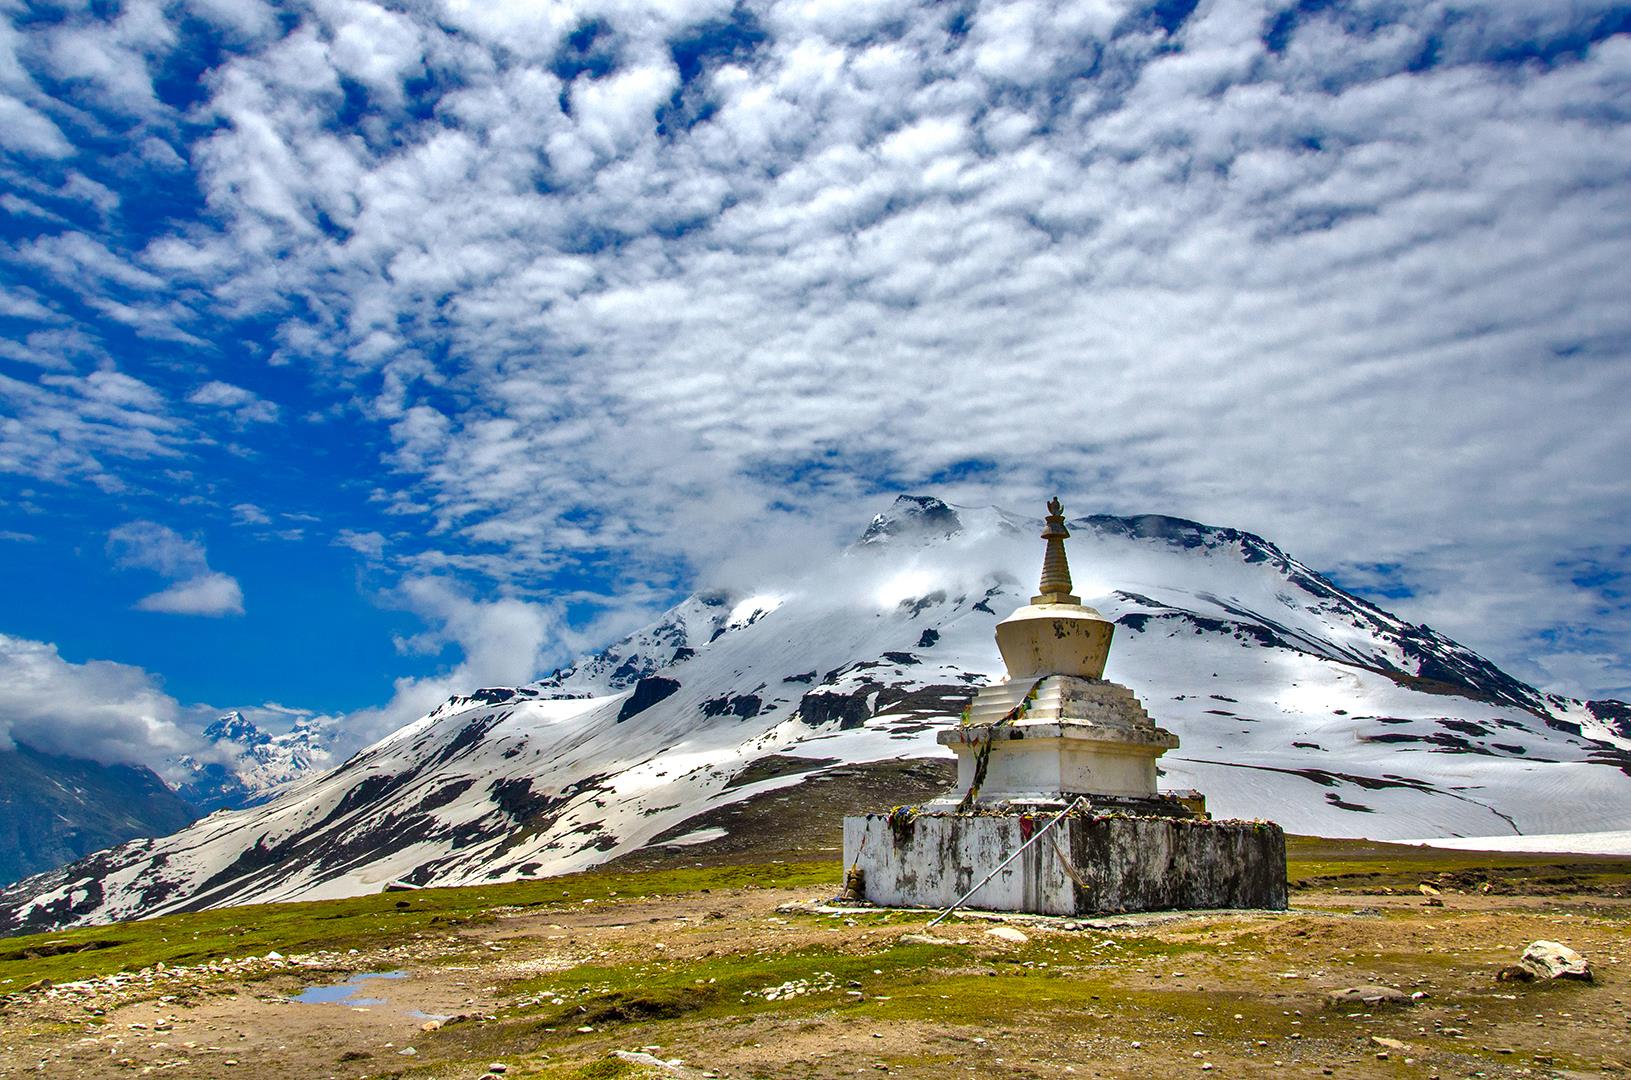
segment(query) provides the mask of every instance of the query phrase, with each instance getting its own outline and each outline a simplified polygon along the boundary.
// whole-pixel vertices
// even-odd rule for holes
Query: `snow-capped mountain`
[[[182,756],[177,763],[186,778],[177,787],[178,794],[205,813],[221,809],[236,809],[264,802],[295,781],[330,767],[334,762],[330,748],[332,733],[325,722],[301,717],[288,732],[270,735],[237,711],[231,711],[212,723],[202,732],[212,751],[210,761],[191,755]]]
[[[696,825],[704,814],[875,763],[946,756],[933,738],[982,683],[1001,675],[993,624],[1031,596],[1041,555],[1037,520],[904,496],[847,550],[795,580],[690,596],[649,627],[530,687],[484,689],[453,699],[329,772],[298,781],[266,805],[212,816],[167,839],[132,842],[0,892],[0,930],[39,928],[235,903],[340,896],[377,890],[392,882],[458,884],[530,877],[584,868],[650,843],[709,839],[720,831]],[[1156,721],[1183,739],[1162,761],[1165,787],[1202,789],[1217,816],[1274,817],[1291,832],[1384,838],[1631,828],[1631,745],[1623,703],[1578,701],[1537,692],[1459,644],[1354,597],[1257,535],[1170,518],[1093,516],[1071,522],[1076,592],[1119,625],[1106,676],[1134,688]]]

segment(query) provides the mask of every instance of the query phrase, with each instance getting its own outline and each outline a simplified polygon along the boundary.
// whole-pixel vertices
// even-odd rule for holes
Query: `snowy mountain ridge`
[[[652,843],[707,842],[721,830],[694,825],[707,813],[904,758],[945,758],[933,736],[1001,666],[992,638],[995,621],[1029,599],[1040,556],[1039,523],[1001,511],[903,496],[846,550],[802,576],[750,590],[693,594],[643,630],[528,687],[482,689],[454,699],[327,773],[303,778],[263,805],[210,817],[168,838],[129,843],[0,892],[0,930],[36,929],[226,904],[358,894],[390,884],[468,884],[578,870]],[[1073,521],[1069,549],[1078,594],[1118,625],[1107,677],[1130,686],[1183,745],[1163,758],[1163,787],[1202,789],[1218,816],[1272,816],[1293,832],[1385,838],[1631,829],[1631,746],[1623,703],[1578,701],[1536,691],[1459,644],[1354,597],[1257,535],[1170,518],[1093,516]]]
[[[221,809],[238,809],[267,801],[293,782],[333,765],[331,722],[303,717],[296,720],[289,731],[274,735],[267,733],[237,710],[225,714],[205,728],[203,735],[218,760],[205,760],[186,754],[176,760],[185,777],[177,787],[178,794],[206,814]]]

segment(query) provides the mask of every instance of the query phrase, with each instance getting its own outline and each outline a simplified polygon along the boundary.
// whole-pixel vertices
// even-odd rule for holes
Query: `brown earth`
[[[1624,1075],[1631,1071],[1631,902],[1620,897],[1631,866],[1597,860],[1586,892],[1539,896],[1444,889],[1440,908],[1394,881],[1359,898],[1327,890],[1296,892],[1293,911],[1126,916],[1067,927],[1060,920],[1013,919],[1028,942],[999,940],[988,918],[956,918],[934,930],[944,943],[902,943],[902,934],[922,934],[929,916],[910,913],[829,913],[809,908],[815,890],[742,889],[655,899],[624,897],[546,909],[494,911],[492,922],[455,927],[440,938],[297,961],[311,966],[254,975],[197,975],[151,987],[67,999],[43,989],[0,998],[0,1076],[324,1077],[480,1077],[489,1062],[506,1062],[509,1076],[601,1077],[659,1075],[787,1078],[887,1075],[924,1078],[1231,1075],[1488,1077]],[[1593,984],[1512,984],[1495,978],[1535,938],[1563,941],[1588,956],[1598,976]],[[366,983],[361,991],[384,1001],[368,1008],[290,1003],[295,992],[354,974],[396,970],[407,978]],[[1373,983],[1424,996],[1410,1005],[1332,1007],[1328,992]],[[664,1073],[607,1056],[641,1050],[686,1064]],[[412,1012],[462,1018],[429,1032]]]

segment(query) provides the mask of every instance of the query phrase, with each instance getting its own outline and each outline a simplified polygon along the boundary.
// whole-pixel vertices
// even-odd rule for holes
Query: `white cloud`
[[[791,0],[752,9],[764,41],[714,58],[683,88],[666,44],[708,20],[747,18],[725,3],[561,6],[447,1],[434,12],[331,0],[288,10],[299,25],[231,50],[203,84],[208,133],[188,147],[178,122],[162,134],[192,165],[208,213],[129,253],[108,235],[66,232],[0,254],[52,282],[102,297],[104,312],[152,337],[201,332],[192,311],[280,320],[275,364],[307,364],[318,386],[344,385],[393,446],[370,484],[402,515],[425,516],[428,549],[402,558],[501,589],[615,552],[630,592],[709,567],[763,527],[833,536],[868,514],[879,489],[931,487],[952,498],[1022,505],[1056,489],[1083,510],[1164,511],[1259,530],[1321,567],[1393,563],[1415,596],[1393,602],[1532,677],[1631,686],[1631,606],[1600,581],[1631,570],[1622,542],[1631,454],[1631,316],[1621,285],[1631,252],[1630,38],[1621,34],[1526,65],[1492,59],[1553,39],[1582,40],[1610,6],[1554,2],[1469,8],[1446,20],[1439,5],[1308,11],[1245,3],[1202,4],[1169,36],[1146,10],[1115,2],[978,4],[957,29],[944,6]],[[0,385],[23,419],[0,416],[0,469],[118,485],[123,463],[178,451],[164,398],[58,373]],[[149,3],[108,24],[33,31],[7,91],[46,117],[27,64],[128,96],[120,116],[156,108],[140,81],[168,40]],[[553,68],[563,36],[597,19],[611,68],[563,81]],[[345,78],[367,86],[368,109],[341,131]],[[423,72],[448,91],[407,110],[408,82]],[[230,5],[252,36],[262,8]],[[82,420],[93,401],[119,428]],[[276,409],[260,399],[205,408]]]
[[[208,616],[241,615],[244,611],[241,587],[234,577],[209,569],[205,548],[201,543],[186,538],[168,527],[149,521],[135,521],[116,528],[109,533],[107,551],[119,567],[149,570],[174,581],[168,587],[141,599],[134,605],[137,610],[175,614]]]
[[[0,94],[0,144],[12,150],[40,157],[61,158],[73,154],[73,148],[57,126],[47,117],[23,102],[4,94]]]
[[[112,763],[135,762],[163,770],[169,757],[193,748],[198,740],[180,724],[185,711],[159,687],[156,678],[139,668],[97,659],[78,664],[63,659],[53,645],[0,634],[0,748],[10,748],[19,741],[41,751]]]
[[[170,528],[148,521],[135,521],[116,528],[109,533],[107,550],[117,566],[150,570],[168,578],[181,578],[203,573],[208,570],[206,553],[203,544],[185,538]]]
[[[450,696],[486,686],[512,686],[528,682],[567,659],[560,644],[564,627],[558,607],[509,598],[481,602],[446,577],[423,576],[406,578],[390,598],[426,621],[428,628],[423,633],[398,641],[398,649],[407,654],[435,655],[451,645],[461,654],[454,665],[434,675],[396,679],[391,700],[379,708],[361,710],[346,716],[346,727],[354,739],[374,740],[423,715]]]
[[[244,613],[242,593],[238,582],[230,576],[217,572],[209,572],[171,585],[161,591],[142,598],[135,605],[138,610],[174,614],[209,616],[240,615]]]
[[[217,380],[212,380],[199,386],[187,399],[192,404],[220,409],[229,413],[241,424],[274,422],[279,418],[280,408],[276,403],[267,401],[248,389]]]
[[[334,542],[340,546],[346,547],[375,561],[381,559],[386,545],[386,538],[376,531],[361,531],[346,529],[340,531]]]

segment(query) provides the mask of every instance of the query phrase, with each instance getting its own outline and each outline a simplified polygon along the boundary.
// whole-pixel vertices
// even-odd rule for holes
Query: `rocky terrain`
[[[904,497],[870,524],[848,550],[799,577],[687,598],[647,628],[531,686],[482,689],[452,700],[329,772],[299,780],[267,804],[213,816],[169,838],[135,841],[0,892],[0,930],[16,932],[230,904],[365,894],[391,885],[479,884],[575,871],[654,846],[709,854],[766,835],[772,844],[810,799],[912,761],[931,771],[946,758],[933,736],[1001,666],[992,641],[994,622],[1030,597],[1039,560],[1038,522],[997,511]],[[1294,833],[1381,838],[1546,834],[1631,828],[1631,781],[1623,705],[1543,695],[1459,644],[1349,594],[1259,536],[1167,517],[1078,518],[1069,550],[1079,593],[1118,625],[1107,677],[1130,686],[1183,745],[1163,759],[1163,786],[1202,789],[1220,817],[1273,817]],[[875,786],[874,808],[921,797],[921,785]]]
[[[879,1075],[923,1078],[1226,1075],[1573,1077],[1623,1075],[1631,1017],[1626,920],[1631,914],[1631,860],[1451,853],[1359,843],[1294,841],[1292,911],[1167,914],[1092,919],[958,917],[927,931],[928,914],[829,908],[840,867],[795,849],[785,862],[694,868],[681,856],[640,873],[596,872],[540,881],[204,913],[0,942],[0,1076],[134,1076],[520,1078],[704,1077],[791,1080]],[[1559,941],[1584,956],[1593,979],[1517,980],[1511,972],[1534,941]]]

